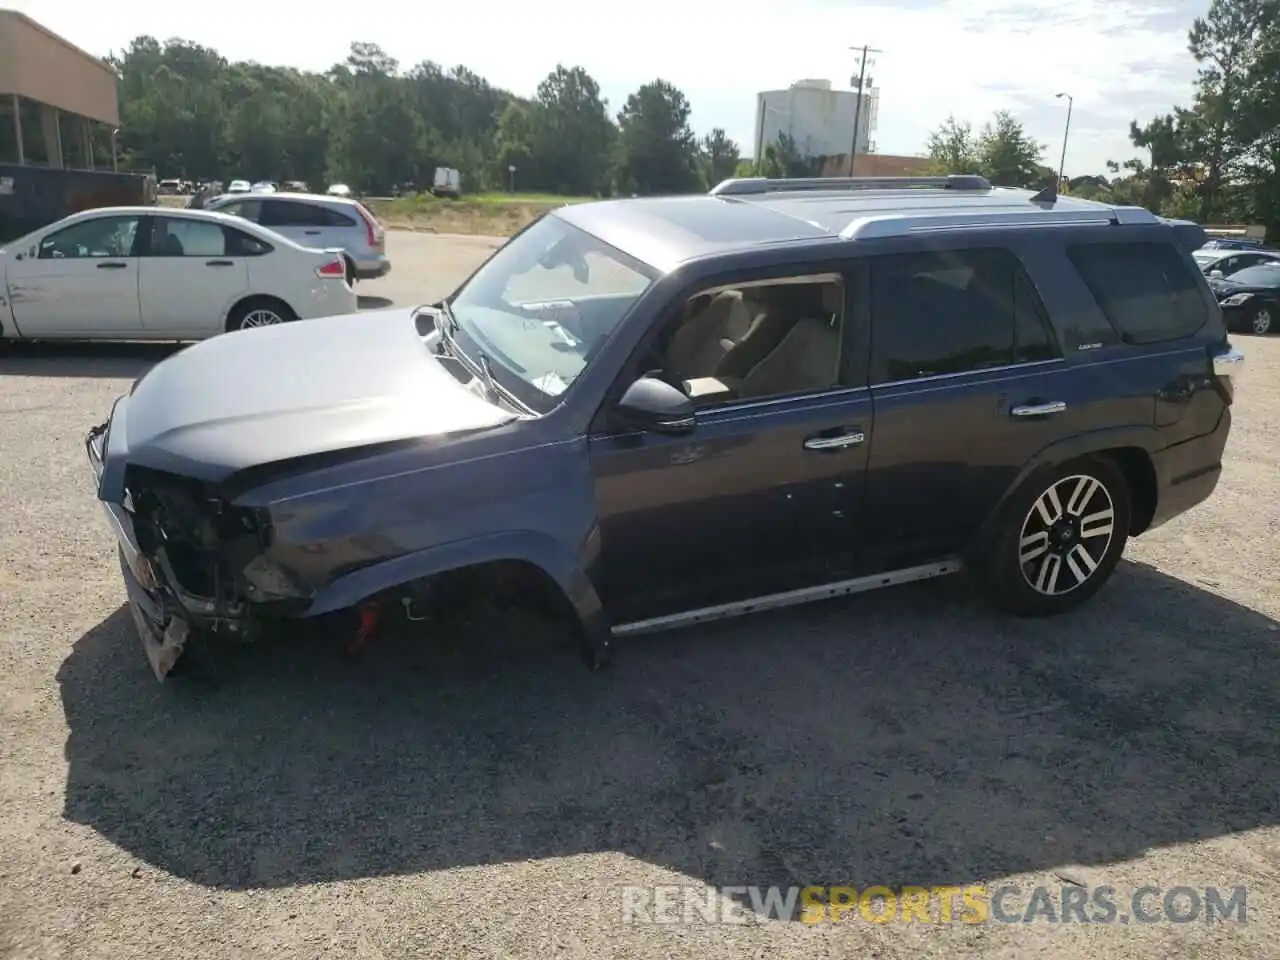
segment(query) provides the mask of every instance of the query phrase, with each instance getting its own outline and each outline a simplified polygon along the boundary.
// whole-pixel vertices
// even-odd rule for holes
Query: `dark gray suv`
[[[1218,483],[1240,355],[1229,345],[1216,302],[1190,255],[1205,239],[1197,225],[1162,220],[1147,212],[992,186],[977,176],[945,178],[727,181],[708,195],[583,203],[555,210],[510,239],[449,298],[429,306],[227,334],[184,350],[150,370],[86,438],[102,501],[119,540],[123,574],[140,635],[161,679],[191,641],[332,613],[365,638],[393,615],[424,621],[463,602],[546,612],[573,633],[593,667],[606,662],[613,638],[967,571],[1005,608],[1022,616],[1062,613],[1091,597],[1113,572],[1127,541],[1206,499]]]

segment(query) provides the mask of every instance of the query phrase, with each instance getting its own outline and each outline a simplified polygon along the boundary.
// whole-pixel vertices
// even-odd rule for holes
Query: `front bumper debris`
[[[185,649],[190,633],[189,623],[179,617],[166,615],[163,602],[156,594],[159,584],[152,564],[140,551],[129,514],[122,506],[101,500],[110,527],[117,540],[122,573],[126,588],[131,616],[148,661],[158,681],[162,682],[172,670]],[[103,453],[110,421],[91,429],[84,440],[93,475],[96,495],[103,470]]]

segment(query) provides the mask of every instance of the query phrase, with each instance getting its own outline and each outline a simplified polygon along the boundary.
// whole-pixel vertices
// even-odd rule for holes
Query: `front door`
[[[11,250],[8,263],[8,282],[11,306],[18,330],[24,337],[119,338],[137,337],[142,333],[138,290],[139,270],[136,246],[140,218],[135,216],[100,216],[84,220],[46,234],[29,250]]]
[[[724,350],[727,358],[735,346],[757,352],[760,359],[730,378],[731,361],[723,360],[683,382],[698,406],[694,432],[676,437],[608,428],[607,413],[589,442],[602,535],[596,585],[614,625],[841,579],[854,555],[855,518],[867,459],[871,406],[866,387],[849,382],[841,358],[841,340],[846,331],[842,278],[833,276],[809,285],[811,297],[778,298],[771,307],[774,322],[756,328],[772,342],[747,344],[740,330],[707,328],[700,333],[715,343],[740,338]],[[724,382],[733,389],[717,393],[713,384]]]
[[[139,286],[142,322],[149,336],[179,339],[198,339],[224,332],[229,307],[249,293],[248,268],[244,258],[231,248],[229,231],[218,223],[187,218],[156,216],[149,219],[146,242],[141,249]]]

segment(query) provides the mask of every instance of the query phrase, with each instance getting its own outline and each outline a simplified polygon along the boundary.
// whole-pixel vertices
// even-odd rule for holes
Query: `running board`
[[[639,635],[777,609],[950,575],[960,571],[962,564],[957,558],[926,565],[773,594],[742,601],[727,603],[615,626],[611,631],[614,638]]]

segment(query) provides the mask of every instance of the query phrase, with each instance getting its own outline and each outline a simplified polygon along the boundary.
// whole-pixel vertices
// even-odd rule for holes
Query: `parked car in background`
[[[352,192],[346,184],[339,183],[328,186],[326,194],[331,196],[348,197],[352,196]]]
[[[1188,254],[1204,240],[1198,225],[1161,220],[1149,211],[993,187],[981,177],[725,182],[709,196],[618,200],[558,207],[515,235],[453,293],[429,307],[322,320],[311,329],[274,328],[200,344],[152,369],[86,437],[87,453],[117,539],[134,621],[157,676],[219,631],[248,637],[329,613],[366,641],[386,617],[465,619],[498,634],[545,615],[599,667],[618,638],[968,571],[1001,607],[1020,616],[1052,616],[1080,607],[1109,581],[1129,541],[1206,500],[1218,484],[1242,356],[1231,347],[1209,290]]]
[[[460,172],[452,168],[437,167],[435,171],[432,192],[436,196],[443,197],[456,198],[461,195],[461,185]]]
[[[1275,332],[1280,326],[1280,258],[1274,258],[1256,265],[1240,270],[1224,278],[1210,277],[1209,284],[1217,299],[1228,329],[1262,335]]]
[[[309,193],[310,191],[308,186],[305,182],[299,181],[285,181],[282,186],[283,192],[296,193]]]
[[[1263,240],[1245,237],[1220,237],[1209,239],[1200,249],[1213,250],[1252,250],[1262,248]]]
[[[275,193],[268,197],[258,195],[217,197],[206,202],[206,208],[241,217],[288,237],[303,245],[342,249],[344,255],[349,283],[385,276],[392,268],[387,254],[385,230],[374,215],[354,199],[327,195]]]
[[[245,180],[236,179],[231,181],[227,188],[227,193],[245,193],[250,192],[251,188],[250,182]]]
[[[1280,252],[1265,250],[1227,250],[1202,248],[1192,253],[1193,259],[1207,276],[1229,277],[1246,268],[1272,262],[1280,262]]]
[[[198,340],[228,331],[356,311],[356,296],[345,279],[345,262],[339,252],[308,249],[256,225],[227,215],[198,210],[121,207],[99,209],[74,215],[8,245],[0,254],[0,335],[7,339],[123,339]]]
[[[277,191],[277,185],[271,181],[257,181],[252,184],[251,188],[251,192],[256,193],[273,193]]]

